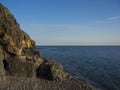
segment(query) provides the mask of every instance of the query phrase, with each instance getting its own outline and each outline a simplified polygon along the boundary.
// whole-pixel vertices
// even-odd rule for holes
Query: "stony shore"
[[[0,90],[100,90],[98,89],[93,89],[92,85],[91,87],[86,84],[83,82],[74,78],[61,80],[62,81],[51,80],[39,79],[41,78],[37,79],[39,78],[34,78],[18,77],[13,77],[9,76],[5,79],[7,80],[1,83],[0,81]]]

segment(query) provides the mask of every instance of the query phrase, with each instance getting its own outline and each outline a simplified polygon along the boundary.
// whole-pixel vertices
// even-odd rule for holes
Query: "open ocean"
[[[52,58],[62,64],[66,71],[68,71],[71,75],[76,76],[79,78],[89,82],[94,83],[103,87],[107,89],[105,90],[120,90],[120,46],[37,46],[37,48],[36,49],[42,52],[43,56],[46,57]]]

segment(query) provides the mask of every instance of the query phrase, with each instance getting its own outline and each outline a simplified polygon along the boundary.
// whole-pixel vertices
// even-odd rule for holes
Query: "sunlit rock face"
[[[12,14],[9,12],[9,10],[2,5],[0,3],[0,45],[3,46],[4,46],[4,50],[9,53],[18,55],[21,54],[22,50],[22,49],[27,48],[29,49],[30,47],[31,49],[35,47],[35,43],[34,41],[30,39],[29,35],[28,35],[23,31],[20,29],[19,25]]]
[[[28,77],[38,77],[53,80],[57,80],[61,79],[61,80],[68,76],[66,72],[64,70],[62,66],[56,62],[49,59],[45,60],[47,59],[42,58],[41,52],[35,51],[35,46],[36,46],[34,41],[32,40],[31,40],[30,36],[20,29],[19,25],[14,17],[9,11],[8,9],[1,4],[0,5],[0,54],[1,60],[0,58],[1,69],[0,71],[1,75],[6,75]]]
[[[0,67],[1,67],[0,71],[0,75],[4,75],[5,74],[7,75],[18,76],[35,77],[36,75],[36,68],[42,63],[42,59],[40,53],[37,53],[37,58],[35,58],[36,56],[34,49],[35,49],[35,42],[32,40],[31,40],[30,36],[20,29],[19,25],[14,17],[9,11],[8,9],[1,4],[0,5]]]

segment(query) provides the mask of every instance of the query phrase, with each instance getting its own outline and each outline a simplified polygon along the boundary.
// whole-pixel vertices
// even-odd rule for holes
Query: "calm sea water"
[[[66,71],[67,71],[71,74],[80,78],[83,77],[87,80],[98,84],[104,87],[108,90],[120,90],[120,47],[118,46],[38,46],[36,49],[41,51],[44,57],[49,57],[54,59],[60,63],[62,64]]]

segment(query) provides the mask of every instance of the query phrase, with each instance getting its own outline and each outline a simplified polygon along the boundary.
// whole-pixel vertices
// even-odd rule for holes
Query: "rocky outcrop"
[[[64,70],[62,66],[63,65],[61,65],[53,60],[48,58],[45,58],[43,63],[41,64],[37,70],[37,75],[38,77],[42,77],[50,80],[61,80],[66,78],[70,78],[69,74],[66,72]]]
[[[9,12],[9,10],[0,4],[0,41],[1,47],[4,46],[4,48],[1,48],[8,53],[12,54],[19,55],[21,54],[22,50],[26,48],[29,49],[31,48],[32,50],[35,46],[35,42],[34,41],[30,39],[29,35],[28,35],[23,31],[19,28],[19,25],[12,14]]]
[[[32,40],[31,40],[30,36],[20,29],[19,25],[12,14],[11,14],[7,8],[5,8],[1,3],[0,6],[0,54],[1,58],[0,60],[1,64],[0,66],[5,68],[0,68],[4,70],[1,70],[0,70],[2,75],[3,71],[5,71],[6,76],[7,75],[18,76],[34,77],[36,76],[36,72],[35,72],[37,67],[38,67],[41,62],[42,64],[42,58],[40,57],[34,58],[36,55],[34,50],[35,46],[35,42]]]
[[[44,82],[46,85],[48,81],[47,82],[42,80],[43,79],[54,81],[58,81],[57,84],[62,83],[59,81],[65,82],[69,84],[69,80],[71,82],[69,88],[69,90],[71,89],[72,90],[71,86],[73,82],[76,83],[76,86],[78,89],[79,90],[79,86],[81,88],[80,84],[78,84],[77,86],[76,80],[70,77],[70,75],[66,72],[64,70],[62,66],[58,63],[53,60],[44,58],[42,57],[41,53],[35,50],[35,41],[33,41],[30,37],[30,36],[20,29],[19,25],[12,14],[10,13],[8,9],[1,4],[0,5],[0,89],[2,90],[6,90],[6,88],[10,90],[18,90],[19,85],[23,85],[19,87],[23,88],[20,90],[31,90],[29,89],[31,88],[27,89],[27,85],[29,84],[24,83],[25,80],[23,79],[30,78],[32,78],[28,80],[28,82],[33,85],[32,88],[36,88],[33,86],[34,82],[36,83],[36,85],[40,85]],[[40,81],[34,81],[34,79],[35,78],[39,78]],[[38,86],[36,86],[37,89],[34,89],[35,90],[40,90]],[[66,83],[65,86],[66,88],[68,88]],[[3,81],[7,81],[5,83],[1,82]],[[53,86],[52,88],[49,90],[53,90]],[[85,84],[85,88],[86,86],[88,84]],[[87,88],[90,88],[88,85]],[[64,87],[61,89],[64,90]],[[90,89],[85,89],[88,90],[92,90]],[[48,85],[52,85],[52,82],[51,84]],[[59,84],[62,85],[64,86],[63,84]],[[83,84],[83,83],[81,84],[82,86]],[[18,79],[21,78],[20,80]],[[48,89],[43,89],[46,90]],[[45,86],[44,84],[43,86]],[[38,82],[40,83],[37,83]],[[56,87],[56,84],[55,85]]]
[[[55,80],[57,79],[61,79],[68,75],[64,72],[64,71],[61,65],[53,61],[49,60],[43,59],[41,53],[37,51],[35,51],[35,41],[31,40],[30,36],[20,29],[19,25],[12,14],[10,13],[8,9],[1,4],[0,5],[0,57],[1,57],[0,61],[1,67],[0,74],[2,75],[6,74],[5,75],[28,77],[36,77]]]

